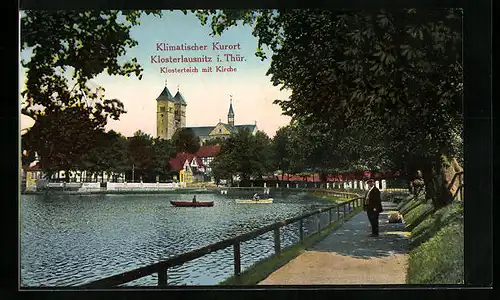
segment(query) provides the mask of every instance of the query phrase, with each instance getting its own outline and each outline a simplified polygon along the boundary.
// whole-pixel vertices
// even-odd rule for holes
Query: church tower
[[[156,100],[157,102],[157,137],[169,140],[178,128],[185,127],[186,121],[186,107],[187,105],[184,99],[178,90],[175,96],[172,96],[167,86],[167,81],[165,81],[165,86],[163,90]]]
[[[234,126],[234,113],[232,105],[232,94],[230,97],[230,105],[228,115],[228,123],[230,126]]]

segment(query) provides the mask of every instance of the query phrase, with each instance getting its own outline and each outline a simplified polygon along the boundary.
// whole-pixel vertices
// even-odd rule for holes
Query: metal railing
[[[463,175],[464,177],[464,172],[462,171],[460,172],[456,172],[453,177],[449,185],[448,186],[448,191],[449,189],[451,192],[452,187],[455,185],[455,181],[457,180],[458,177],[458,185],[456,190],[453,195],[453,200],[457,199],[457,196],[459,196],[458,199],[459,201],[463,201],[464,199],[463,194],[464,184]]]
[[[273,231],[274,239],[274,246],[275,254],[281,253],[281,247],[280,228],[293,223],[299,222],[299,242],[304,242],[304,220],[309,217],[316,216],[317,224],[317,233],[333,222],[332,214],[336,211],[337,217],[334,221],[340,221],[344,220],[348,213],[357,208],[362,207],[363,203],[362,198],[359,197],[333,206],[323,208],[292,218],[287,219],[234,237],[187,252],[147,266],[141,267],[115,275],[81,285],[82,288],[104,288],[115,287],[157,273],[158,277],[157,283],[158,287],[163,287],[167,286],[167,275],[168,269],[180,265],[216,251],[224,249],[232,246],[234,257],[233,261],[234,269],[234,275],[238,277],[241,273],[241,255],[240,246],[242,242],[248,241],[268,232]],[[329,216],[329,221],[328,225],[321,227],[320,214],[327,211]]]

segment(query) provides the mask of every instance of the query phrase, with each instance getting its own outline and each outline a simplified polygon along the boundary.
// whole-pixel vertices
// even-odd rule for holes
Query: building
[[[27,191],[36,191],[37,183],[38,180],[43,179],[43,173],[38,162],[34,162],[28,165],[22,166],[22,173],[21,190],[22,192]]]
[[[199,137],[201,145],[206,141],[211,139],[220,138],[224,139],[228,138],[231,134],[236,132],[240,130],[247,129],[254,135],[257,131],[257,124],[249,124],[235,125],[235,116],[233,107],[232,103],[232,99],[230,99],[230,105],[229,107],[227,123],[220,122],[221,120],[214,126],[207,126],[189,127],[185,127],[193,130],[194,134]]]
[[[186,108],[187,104],[178,89],[174,97],[168,89],[166,81],[165,86],[163,90],[157,98],[157,137],[159,137],[167,140],[171,138],[175,131],[179,128],[185,127],[186,123]]]
[[[221,147],[220,145],[215,145],[211,146],[201,146],[199,150],[195,154],[195,156],[200,158],[204,166],[205,166],[207,175],[211,175],[211,169],[210,165],[212,161],[219,152]]]
[[[195,153],[178,152],[175,157],[170,159],[169,164],[171,170],[178,172],[178,178],[181,183],[188,183],[204,181],[209,181],[211,169],[210,164],[220,150],[220,145],[216,145],[212,146],[203,146]]]
[[[217,138],[227,138],[233,133],[243,129],[247,129],[254,135],[257,131],[257,124],[249,124],[235,125],[235,115],[232,103],[232,97],[230,100],[227,123],[220,122],[213,126],[186,127],[186,110],[187,104],[184,98],[181,94],[178,87],[177,93],[173,97],[169,90],[165,81],[165,87],[157,98],[157,131],[156,136],[167,140],[171,138],[177,129],[182,128],[190,128],[200,139],[201,144],[207,140]]]
[[[197,181],[205,181],[206,175],[206,170],[200,158],[192,153],[180,152],[173,158],[169,159],[169,165],[171,170],[178,172],[178,178],[181,183],[191,183]]]

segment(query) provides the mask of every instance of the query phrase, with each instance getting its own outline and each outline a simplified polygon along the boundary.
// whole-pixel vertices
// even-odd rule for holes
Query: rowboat
[[[249,199],[236,199],[235,202],[238,203],[251,203],[251,204],[255,203],[268,204],[273,202],[273,198],[268,198],[264,199],[257,200]]]
[[[207,202],[198,202],[186,201],[182,201],[178,200],[180,201],[170,201],[170,202],[173,206],[180,207],[211,207],[215,204],[214,203],[213,201]]]

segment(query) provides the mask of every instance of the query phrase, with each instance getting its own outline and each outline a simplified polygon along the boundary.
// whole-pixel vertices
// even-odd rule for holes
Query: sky
[[[281,114],[281,108],[272,102],[276,99],[287,99],[292,92],[285,90],[281,91],[272,85],[270,76],[265,76],[270,64],[270,59],[263,61],[256,57],[257,39],[251,35],[252,27],[240,25],[229,29],[220,36],[212,37],[208,26],[203,26],[193,13],[185,15],[179,11],[163,11],[163,17],[143,16],[140,25],[131,29],[131,37],[137,41],[139,45],[129,49],[123,59],[130,60],[135,57],[144,69],[142,81],[135,76],[125,77],[102,74],[91,81],[104,87],[106,98],[116,98],[123,102],[127,113],[121,116],[119,121],[109,120],[106,130],[112,129],[130,137],[138,129],[156,137],[156,100],[166,84],[173,96],[179,90],[187,103],[186,126],[215,126],[220,120],[226,124],[231,94],[236,124],[257,124],[258,129],[263,131],[272,137],[278,128],[289,124],[290,118]],[[185,44],[207,45],[207,49],[200,51],[161,51],[163,46],[156,43],[164,43],[170,46]],[[212,57],[212,62],[158,63],[157,55],[163,58],[194,57]],[[161,73],[161,67],[170,69],[196,67],[199,73]],[[240,55],[245,61],[226,62],[224,54]],[[31,127],[34,121],[28,117],[21,116],[21,128]],[[237,68],[237,72],[215,72],[217,66]],[[20,89],[24,89],[25,70],[20,66]],[[239,49],[221,50],[219,45],[239,45]],[[203,67],[212,66],[212,72],[201,72]],[[29,51],[21,53],[21,57],[29,58]],[[213,43],[217,43],[218,49],[214,50]],[[217,54],[222,62],[216,62]]]

